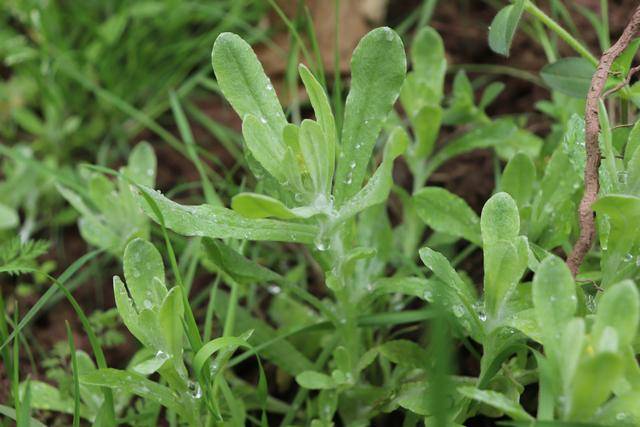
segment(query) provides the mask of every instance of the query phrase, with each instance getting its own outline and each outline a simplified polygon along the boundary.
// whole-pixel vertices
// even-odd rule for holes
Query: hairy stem
[[[585,134],[586,160],[584,180],[585,184],[584,193],[579,208],[580,235],[573,249],[566,262],[575,278],[583,260],[593,243],[596,234],[595,221],[592,206],[597,197],[599,189],[599,179],[598,172],[601,160],[601,155],[599,147],[599,135],[600,131],[599,114],[599,104],[602,97],[602,93],[608,78],[611,67],[616,58],[625,50],[640,28],[640,5],[635,10],[623,33],[614,45],[605,51],[601,57],[591,81],[590,89],[587,96],[585,114]]]

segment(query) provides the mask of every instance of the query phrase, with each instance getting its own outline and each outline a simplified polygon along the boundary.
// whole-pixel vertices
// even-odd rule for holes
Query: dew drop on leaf
[[[192,398],[198,399],[202,397],[202,390],[199,384],[192,381],[189,381],[187,387],[188,387],[188,391]]]
[[[385,37],[387,41],[393,41],[394,37],[394,33],[391,29],[387,28],[385,28]]]
[[[273,295],[276,295],[281,293],[281,289],[279,286],[275,285],[271,285],[267,287],[268,292]]]
[[[617,175],[618,181],[621,184],[626,184],[628,180],[628,172],[624,171],[620,171]]]
[[[455,305],[453,308],[453,312],[455,316],[459,318],[463,316],[464,312],[462,305]]]

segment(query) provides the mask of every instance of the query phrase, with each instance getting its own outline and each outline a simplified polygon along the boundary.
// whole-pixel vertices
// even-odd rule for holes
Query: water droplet
[[[321,239],[316,239],[314,243],[315,243],[316,249],[320,251],[324,251],[327,250],[327,246],[323,240]]]
[[[268,292],[273,295],[277,295],[278,294],[282,291],[280,287],[276,285],[269,285],[267,288]]]
[[[387,41],[393,41],[394,37],[394,33],[392,29],[386,28],[385,31],[385,37]]]
[[[352,172],[349,172],[345,180],[345,184],[350,185],[353,181],[353,176]]]
[[[453,312],[455,316],[459,318],[463,316],[464,312],[464,307],[463,309],[462,305],[455,305],[453,308]]]
[[[625,421],[628,417],[629,416],[625,413],[622,412],[617,414],[616,415],[615,417],[617,421]]]
[[[190,394],[192,398],[198,399],[202,397],[202,390],[199,384],[192,381],[189,381],[187,385],[189,394]]]
[[[628,172],[624,171],[620,171],[617,175],[618,181],[621,184],[626,184],[628,180]]]

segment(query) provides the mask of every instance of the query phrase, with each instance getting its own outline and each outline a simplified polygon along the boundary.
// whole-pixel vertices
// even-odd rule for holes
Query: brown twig
[[[590,249],[595,238],[596,229],[592,205],[596,200],[599,189],[599,181],[598,172],[601,160],[601,156],[598,139],[600,131],[599,118],[599,102],[602,98],[602,92],[607,80],[612,65],[616,58],[621,54],[638,32],[640,28],[640,5],[635,10],[629,22],[617,42],[603,53],[591,81],[590,89],[587,96],[585,114],[585,134],[586,160],[584,178],[584,192],[579,208],[580,235],[573,249],[566,262],[574,277],[576,276],[585,256]]]

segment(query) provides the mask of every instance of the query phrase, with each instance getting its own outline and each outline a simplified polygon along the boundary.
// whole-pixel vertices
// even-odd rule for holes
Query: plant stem
[[[556,22],[529,0],[525,3],[525,10],[536,18],[554,32],[580,55],[596,66],[598,65],[598,60],[576,39]]]
[[[623,33],[614,45],[603,53],[591,81],[590,89],[588,93],[585,111],[585,134],[586,160],[584,176],[584,192],[579,208],[580,235],[568,257],[566,262],[574,277],[576,276],[585,257],[592,245],[596,235],[595,219],[592,207],[597,198],[600,185],[599,180],[599,169],[601,161],[601,154],[599,144],[600,124],[599,109],[602,97],[602,93],[608,78],[611,67],[616,58],[623,52],[640,30],[640,5],[635,10]]]
[[[608,5],[608,0],[600,0],[600,11],[602,23],[602,32],[604,36],[604,44],[603,49],[609,49],[611,41],[610,38],[609,22]]]

